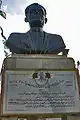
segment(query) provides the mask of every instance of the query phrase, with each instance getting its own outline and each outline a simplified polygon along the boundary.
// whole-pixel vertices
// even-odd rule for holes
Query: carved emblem
[[[33,77],[32,75],[33,79],[35,79],[36,84],[41,85],[45,85],[51,77],[50,73],[42,71],[37,72],[33,73]]]

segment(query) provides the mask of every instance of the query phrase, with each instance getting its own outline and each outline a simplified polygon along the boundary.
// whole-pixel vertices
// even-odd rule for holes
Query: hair
[[[41,5],[37,3],[34,3],[26,7],[25,12],[25,16],[27,16],[29,9],[31,6],[38,6],[44,9],[45,15],[46,17],[46,9]]]

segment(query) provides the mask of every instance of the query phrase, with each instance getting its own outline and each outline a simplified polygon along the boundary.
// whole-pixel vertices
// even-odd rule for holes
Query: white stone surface
[[[10,57],[6,59],[5,60],[5,67],[8,69],[21,69],[19,68],[24,69],[73,69],[75,68],[75,64],[73,59],[72,58],[68,58],[63,56],[64,57],[60,56],[48,55],[47,56],[41,55],[33,56],[35,55],[30,55],[22,56],[16,55],[11,57]]]
[[[38,77],[34,79],[33,78],[32,76],[35,71],[6,71],[5,76],[5,84],[4,95],[3,112],[5,114],[9,114],[13,113],[14,114],[19,114],[23,113],[26,114],[30,113],[33,114],[37,113],[36,114],[40,113],[41,114],[46,113],[44,114],[50,113],[54,114],[55,113],[66,113],[75,112],[79,112],[78,109],[77,102],[79,99],[78,88],[77,84],[77,80],[75,71],[47,71],[50,73],[51,77],[52,78],[45,78],[45,75],[41,80],[40,75],[44,75],[41,72],[46,73],[46,71],[38,71]]]
[[[67,116],[67,120],[80,120],[80,116]]]

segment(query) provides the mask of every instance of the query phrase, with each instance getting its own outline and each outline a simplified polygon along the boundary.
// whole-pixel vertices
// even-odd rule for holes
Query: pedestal
[[[72,58],[68,58],[64,56],[44,55],[14,55],[10,57],[5,59],[4,62],[4,67],[2,81],[2,91],[1,96],[2,98],[1,115],[6,117],[8,116],[13,117],[15,116],[21,118],[27,118],[28,120],[42,118],[54,117],[65,116],[65,115],[80,112],[79,101],[79,92],[78,83],[77,85],[79,75],[77,70],[75,67],[75,63],[73,59]]]

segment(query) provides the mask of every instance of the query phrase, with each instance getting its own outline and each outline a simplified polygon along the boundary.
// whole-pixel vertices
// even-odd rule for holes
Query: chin
[[[34,20],[36,21],[31,21],[30,26],[33,27],[43,27],[44,23],[43,22],[39,20]]]

